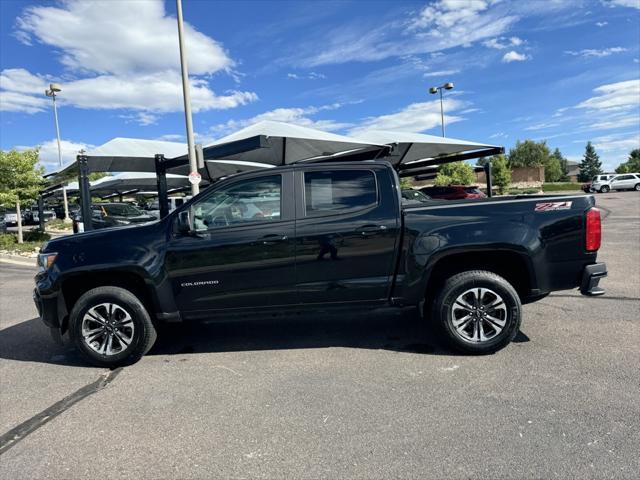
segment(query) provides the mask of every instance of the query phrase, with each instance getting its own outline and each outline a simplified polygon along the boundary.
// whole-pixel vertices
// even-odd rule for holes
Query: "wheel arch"
[[[529,258],[521,253],[511,250],[479,250],[459,252],[451,252],[435,259],[428,269],[424,285],[425,300],[429,303],[434,298],[438,289],[446,279],[458,273],[471,270],[485,270],[501,276],[511,284],[518,294],[522,303],[527,303],[527,298],[531,297],[537,286],[534,271]]]
[[[94,288],[104,286],[110,286],[122,288],[130,292],[140,300],[152,317],[157,309],[157,301],[152,288],[146,280],[143,274],[134,270],[114,270],[110,269],[85,272],[80,272],[71,274],[60,280],[61,290],[66,312],[70,312],[77,301],[84,293]],[[67,330],[68,326],[68,313],[61,321],[61,327],[63,332]]]

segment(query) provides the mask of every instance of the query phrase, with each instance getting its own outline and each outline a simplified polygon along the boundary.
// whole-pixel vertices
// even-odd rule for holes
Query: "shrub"
[[[544,183],[542,187],[544,192],[565,191],[576,191],[581,190],[581,184],[572,182],[560,182],[558,183]]]
[[[17,243],[17,237],[15,234],[7,233],[5,234],[0,234],[0,249],[7,250],[9,250],[13,248]]]
[[[50,234],[43,232],[39,230],[33,230],[24,232],[24,242],[42,242],[50,240],[51,236]]]

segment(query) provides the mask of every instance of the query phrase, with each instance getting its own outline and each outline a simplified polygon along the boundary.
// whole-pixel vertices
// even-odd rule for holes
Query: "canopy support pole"
[[[39,227],[40,231],[44,232],[45,230],[44,208],[44,199],[42,194],[41,193],[38,197],[38,207],[39,223]]]
[[[168,195],[167,191],[166,168],[165,158],[163,154],[156,154],[154,158],[155,160],[155,167],[157,179],[157,184],[160,218],[164,218],[169,214]]]
[[[88,157],[85,155],[78,155],[77,160],[79,171],[78,181],[79,187],[81,212],[84,229],[84,231],[88,231],[92,230],[91,196],[90,189]]]
[[[286,165],[286,151],[287,141],[287,137],[283,137],[282,150],[282,155],[281,164],[282,166]]]
[[[492,177],[491,179],[492,171],[491,160],[487,160],[487,162],[484,166],[484,170],[486,178],[487,191],[487,195],[488,197],[492,197],[493,196],[492,187]]]

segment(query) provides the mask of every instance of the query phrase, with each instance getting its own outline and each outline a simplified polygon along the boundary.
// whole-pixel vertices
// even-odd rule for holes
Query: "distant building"
[[[579,162],[571,161],[567,161],[568,174],[570,182],[576,182],[578,181],[579,169]]]

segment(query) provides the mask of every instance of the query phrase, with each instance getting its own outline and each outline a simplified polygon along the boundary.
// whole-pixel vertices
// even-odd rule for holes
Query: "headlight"
[[[38,269],[40,272],[44,272],[48,270],[51,266],[57,257],[57,253],[39,253],[37,261]]]

